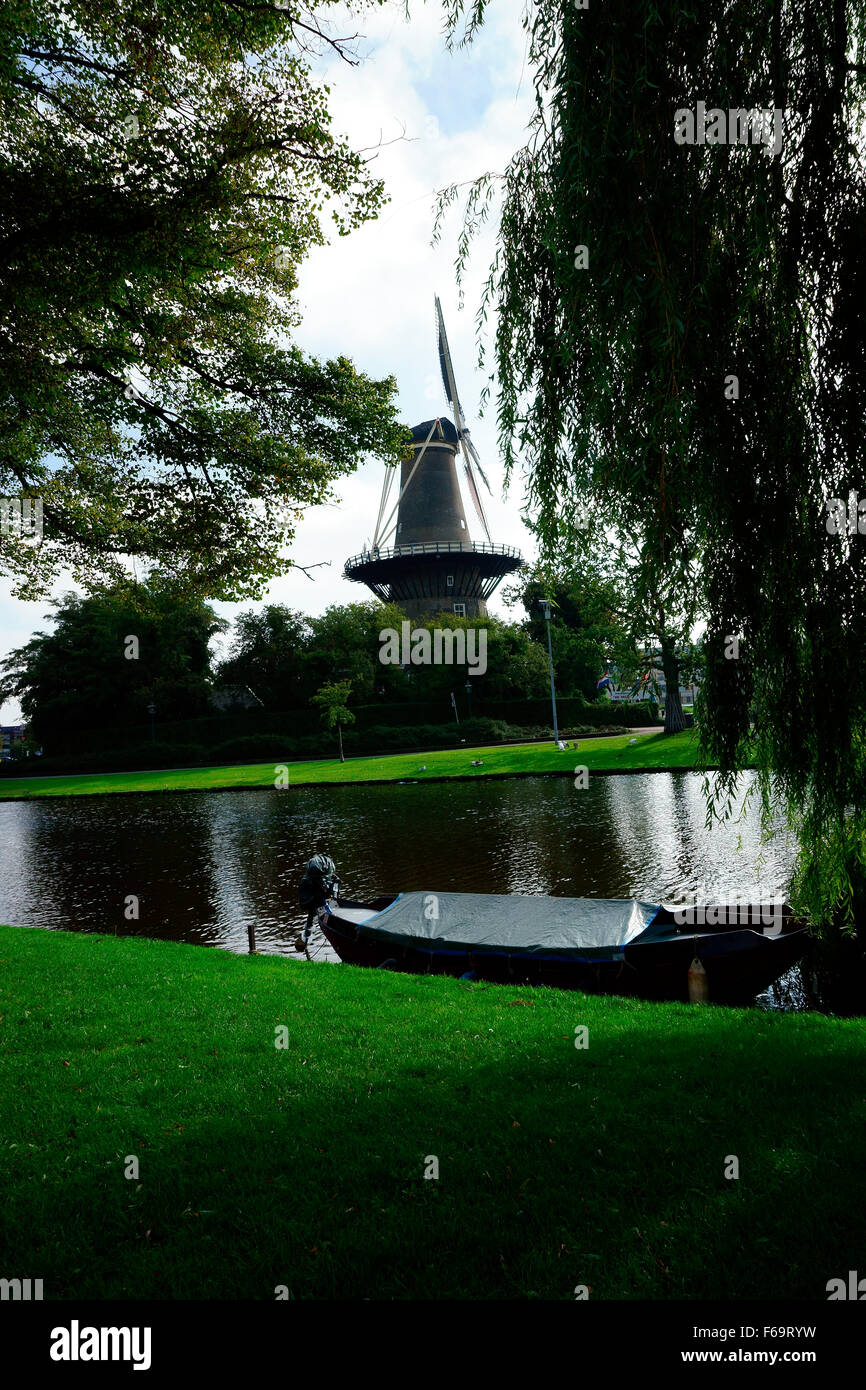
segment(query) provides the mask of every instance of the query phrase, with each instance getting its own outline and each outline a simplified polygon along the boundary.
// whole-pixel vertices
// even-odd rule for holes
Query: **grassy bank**
[[[561,753],[550,742],[513,746],[493,746],[353,759],[341,764],[338,759],[288,763],[290,785],[300,786],[333,783],[352,783],[535,774],[558,772],[573,776],[576,764],[587,766],[590,773],[693,767],[696,755],[696,736],[693,730],[672,736],[655,733],[587,739]],[[28,778],[0,777],[0,800],[11,799],[157,791],[204,790],[245,787],[274,787],[276,766],[272,761],[253,765]],[[483,765],[472,767],[473,759],[480,759]]]
[[[862,1167],[864,1031],[860,1023],[836,1019],[657,1004],[370,972],[149,941],[0,928],[0,1005],[4,1276],[43,1277],[46,1298],[273,1298],[276,1285],[288,1285],[294,1298],[573,1298],[576,1284],[590,1285],[590,1298],[826,1298],[826,1280],[859,1266],[866,1236]],[[425,1158],[438,1157],[440,1179],[424,1181]],[[128,1154],[141,1163],[137,1182],[123,1178]],[[728,1155],[739,1158],[739,1181],[723,1177]],[[589,1048],[574,1048],[576,1025],[589,1028]],[[274,1048],[278,1025],[288,1027],[288,1048]]]

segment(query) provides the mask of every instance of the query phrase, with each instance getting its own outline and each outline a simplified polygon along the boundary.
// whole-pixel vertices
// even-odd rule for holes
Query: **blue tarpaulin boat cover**
[[[614,957],[646,930],[660,909],[658,905],[631,899],[618,900],[518,895],[497,895],[442,892],[410,892],[399,895],[391,905],[366,919],[363,930],[405,946],[410,938],[423,945],[428,942],[432,951],[466,947],[476,950],[526,954],[556,955],[562,958]]]

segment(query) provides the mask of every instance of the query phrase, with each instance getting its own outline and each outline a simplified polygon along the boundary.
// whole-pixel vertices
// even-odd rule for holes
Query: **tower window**
[[[446,579],[446,583],[447,587],[453,587],[454,583],[454,575],[448,575]]]
[[[462,602],[454,602],[453,609],[455,616],[466,617],[466,604]]]
[[[462,517],[460,520],[460,525],[461,529],[466,529],[466,525],[465,521]]]

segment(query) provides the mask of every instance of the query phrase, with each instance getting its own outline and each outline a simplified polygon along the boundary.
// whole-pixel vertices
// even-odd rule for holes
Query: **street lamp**
[[[150,703],[147,707],[148,713],[150,714],[151,718],[152,743],[155,743],[155,719],[156,707],[154,703]]]
[[[471,679],[467,679],[465,689],[468,700],[468,716],[471,721],[472,718],[472,691],[473,689]]]
[[[556,701],[550,625],[551,615],[551,601],[542,598],[539,602],[546,625],[549,662],[550,683],[552,704],[554,739],[555,744],[558,745],[559,741]]]

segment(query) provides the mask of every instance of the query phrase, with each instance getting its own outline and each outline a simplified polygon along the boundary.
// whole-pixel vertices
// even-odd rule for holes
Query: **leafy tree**
[[[702,731],[704,753],[722,764],[713,809],[723,808],[742,767],[756,760],[765,808],[777,793],[785,798],[801,837],[797,895],[817,921],[866,921],[866,552],[860,537],[858,507],[866,417],[866,257],[862,254],[866,227],[866,8],[857,0],[815,6],[775,0],[733,0],[722,8],[673,0],[612,0],[579,11],[570,0],[536,0],[526,19],[538,101],[530,138],[505,171],[498,245],[482,311],[498,309],[495,351],[500,383],[498,412],[509,465],[520,450],[545,541],[551,553],[582,503],[601,504],[619,534],[638,533],[646,572],[685,600],[691,576],[707,626]],[[717,110],[779,113],[781,143],[681,145],[674,140],[675,114]],[[466,235],[489,213],[496,179],[486,175],[470,192]],[[452,21],[467,7],[471,31],[483,21],[484,4],[448,0]]]
[[[541,598],[550,598],[554,604],[551,634],[557,689],[562,696],[580,696],[589,701],[596,700],[598,680],[608,665],[613,663],[626,678],[636,666],[636,652],[625,612],[625,596],[614,575],[605,573],[600,566],[576,564],[553,571],[549,567],[537,566],[509,592],[508,598],[524,607],[532,640],[546,649],[546,627],[539,605]]]
[[[359,703],[370,703],[377,699],[404,699],[410,696],[401,668],[383,664],[380,660],[380,630],[391,627],[398,630],[405,616],[397,607],[371,600],[343,605],[331,605],[322,616],[311,618],[307,660],[309,689],[335,678],[349,678]]]
[[[651,658],[650,669],[661,669],[665,679],[665,732],[671,734],[681,731],[685,725],[679,688],[684,682],[683,662],[692,665],[690,640],[699,612],[698,568],[693,554],[687,553],[684,545],[680,566],[667,566],[663,553],[655,552],[652,540],[637,541],[633,535],[620,537],[619,564],[629,601],[630,624],[633,637],[645,646],[648,639],[655,638],[659,649]]]
[[[142,568],[157,567],[192,593],[228,599],[255,596],[291,563],[281,555],[304,508],[326,499],[334,480],[354,469],[364,450],[397,460],[403,433],[393,414],[394,379],[371,380],[340,356],[324,363],[309,358],[291,340],[300,316],[292,300],[299,265],[310,248],[325,241],[320,215],[327,204],[341,235],[376,215],[385,193],[363,157],[330,132],[326,89],[312,81],[307,57],[327,43],[351,59],[344,41],[328,37],[321,6],[265,0],[209,0],[207,5],[131,0],[21,0],[0,9],[0,323],[0,496],[39,497],[44,507],[42,544],[23,544],[13,528],[0,537],[0,571],[12,575],[25,596],[43,594],[62,567],[84,587],[117,581],[131,556]]]
[[[54,602],[53,631],[37,633],[24,647],[10,653],[0,666],[0,701],[18,698],[32,734],[50,752],[57,746],[74,746],[74,730],[148,723],[147,705],[155,703],[160,719],[190,718],[207,712],[211,683],[209,641],[228,625],[201,601],[139,586],[120,586],[83,597],[73,592]]]
[[[229,654],[217,667],[217,677],[222,685],[248,687],[269,711],[295,708],[306,702],[308,694],[306,653],[310,635],[310,623],[305,616],[282,605],[271,604],[261,611],[242,612],[236,617]]]
[[[434,618],[412,620],[411,633],[426,632],[429,636],[425,661],[420,659],[421,651],[410,646],[410,664],[404,669],[392,666],[388,669],[400,672],[407,698],[440,706],[444,719],[449,718],[451,692],[460,697],[468,679],[481,708],[484,700],[503,700],[534,697],[545,693],[547,688],[547,658],[537,648],[522,627],[493,618],[462,618],[443,611]],[[436,660],[436,632],[440,632],[441,660]],[[456,636],[444,638],[445,632]],[[394,627],[399,634],[399,622]]]
[[[492,618],[487,620],[487,670],[485,674],[472,677],[473,688],[478,688],[483,699],[496,700],[529,699],[546,696],[549,689],[549,673],[547,655],[521,625]]]
[[[248,685],[269,709],[289,709],[307,700],[311,692],[336,680],[349,680],[360,703],[424,701],[441,704],[448,718],[451,689],[464,686],[470,672],[467,662],[403,666],[383,661],[381,633],[390,629],[401,637],[406,615],[396,605],[371,600],[345,605],[332,605],[320,616],[308,618],[275,604],[258,613],[239,614],[229,657],[218,666],[218,677],[224,684]],[[412,620],[411,629],[432,632],[439,628],[487,633],[486,674],[472,676],[473,689],[481,699],[527,698],[547,691],[546,658],[519,626],[494,619],[476,620],[443,614],[424,622]],[[477,666],[480,646],[468,649]]]
[[[351,680],[326,683],[311,699],[311,703],[318,707],[324,725],[329,731],[337,730],[341,763],[345,762],[342,738],[342,726],[355,723],[355,715],[348,707],[347,703],[352,687]]]

